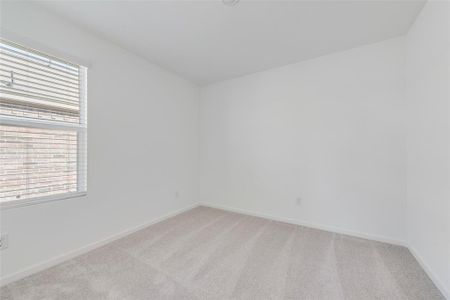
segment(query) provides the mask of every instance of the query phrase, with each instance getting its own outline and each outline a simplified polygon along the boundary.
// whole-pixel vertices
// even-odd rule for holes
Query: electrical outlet
[[[0,239],[0,250],[3,250],[7,248],[8,246],[8,235],[6,234],[1,234]]]
[[[179,198],[180,195],[178,191],[176,191],[175,194],[175,198]]]
[[[302,203],[302,198],[298,197],[296,200],[296,204],[299,205],[303,204]]]

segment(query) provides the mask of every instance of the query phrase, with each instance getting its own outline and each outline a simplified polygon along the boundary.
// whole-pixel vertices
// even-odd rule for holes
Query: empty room
[[[0,0],[0,300],[180,299],[413,300],[450,300],[450,0],[293,0],[259,0],[23,1]]]

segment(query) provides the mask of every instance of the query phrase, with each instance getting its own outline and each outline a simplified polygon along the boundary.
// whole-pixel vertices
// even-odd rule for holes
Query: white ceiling
[[[133,52],[142,56],[199,84],[206,84],[304,60],[405,34],[424,4],[424,1],[274,1],[260,1],[242,0],[235,6],[226,6],[219,0],[207,1],[48,1],[40,2],[48,9],[112,41]]]

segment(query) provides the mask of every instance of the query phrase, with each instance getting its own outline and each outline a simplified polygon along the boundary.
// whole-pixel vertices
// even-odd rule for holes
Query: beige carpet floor
[[[421,299],[425,300],[444,299],[410,253],[406,248],[249,216],[203,207],[199,207],[151,226],[112,243],[54,267],[3,287],[0,299],[250,299]]]

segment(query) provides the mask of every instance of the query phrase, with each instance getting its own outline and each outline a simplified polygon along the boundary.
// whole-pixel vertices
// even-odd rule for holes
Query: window
[[[4,40],[0,41],[0,183],[0,202],[2,206],[13,206],[70,197],[84,194],[86,190],[86,147],[87,135],[86,96],[87,68],[32,50]]]

